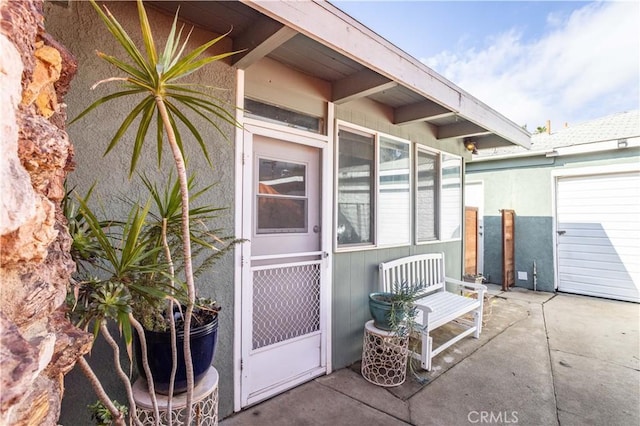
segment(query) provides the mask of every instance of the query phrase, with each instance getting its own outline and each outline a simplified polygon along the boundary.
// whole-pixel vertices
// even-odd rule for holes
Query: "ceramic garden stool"
[[[194,387],[193,398],[193,404],[192,425],[205,426],[213,426],[218,425],[218,373],[215,368],[210,367],[201,382]],[[140,378],[133,384],[133,395],[137,406],[135,416],[144,425],[154,425],[154,411],[145,379]],[[174,396],[172,400],[172,415],[174,424],[183,424],[186,416],[186,392]],[[160,416],[159,425],[168,425],[167,406],[167,395],[156,394]]]
[[[372,319],[365,324],[361,370],[362,376],[368,381],[374,384],[385,387],[391,387],[400,385],[405,382],[406,376],[408,353],[408,344],[409,340],[408,335],[403,337],[391,332],[376,328]]]

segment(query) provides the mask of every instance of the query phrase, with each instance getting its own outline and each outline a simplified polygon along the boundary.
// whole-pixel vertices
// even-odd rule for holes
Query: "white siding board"
[[[562,291],[630,301],[640,302],[640,172],[570,177],[560,177],[557,182],[556,201],[557,229],[560,233],[557,239],[558,289]]]

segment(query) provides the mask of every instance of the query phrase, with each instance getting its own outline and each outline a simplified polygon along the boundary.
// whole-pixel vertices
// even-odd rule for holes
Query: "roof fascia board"
[[[460,115],[464,118],[518,145],[529,148],[530,144],[530,137],[529,133],[438,74],[328,2],[312,1],[299,1],[239,0],[250,7],[288,26],[310,38],[360,63],[370,69],[402,85]]]

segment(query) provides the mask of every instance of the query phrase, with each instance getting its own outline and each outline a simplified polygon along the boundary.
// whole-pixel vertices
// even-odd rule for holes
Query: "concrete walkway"
[[[426,384],[409,377],[403,385],[393,388],[383,388],[370,384],[361,377],[358,364],[316,379],[221,421],[222,426],[247,425],[455,425],[488,424],[551,425],[640,425],[640,305],[580,296],[534,292],[517,288],[505,293],[492,286],[491,298],[485,310],[485,326],[480,339],[467,338],[435,358],[433,370],[429,373],[419,370]],[[451,332],[444,327],[442,334]]]

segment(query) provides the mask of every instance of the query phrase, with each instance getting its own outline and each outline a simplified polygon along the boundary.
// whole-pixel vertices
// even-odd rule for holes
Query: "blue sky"
[[[533,130],[551,120],[552,131],[560,129],[566,123],[575,124],[618,112],[640,108],[640,2],[632,1],[601,2],[555,1],[361,1],[332,1],[354,18],[512,120]]]

